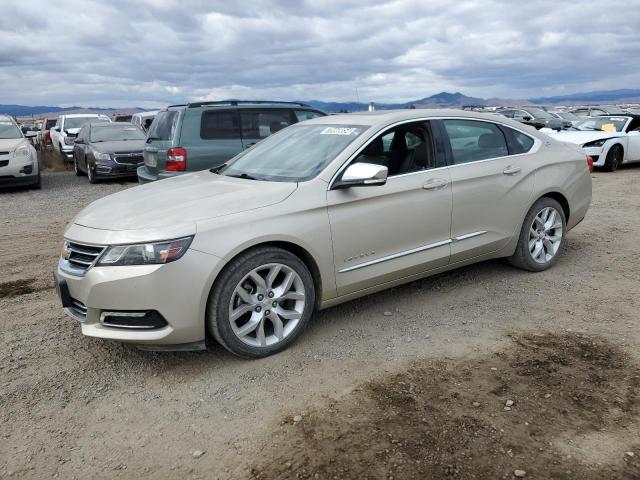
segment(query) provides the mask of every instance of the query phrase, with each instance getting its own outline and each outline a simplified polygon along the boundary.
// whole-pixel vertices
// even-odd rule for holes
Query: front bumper
[[[205,318],[206,304],[211,286],[220,266],[220,259],[212,255],[189,249],[181,259],[162,265],[118,266],[92,267],[82,277],[71,275],[58,268],[56,277],[65,281],[72,306],[64,309],[67,314],[80,322],[83,334],[88,336],[147,345],[175,345],[202,342],[205,338]],[[157,311],[167,322],[166,326],[154,329],[136,329],[107,326],[101,322],[101,313],[106,311],[130,312]]]
[[[36,160],[28,158],[24,160],[18,160],[13,158],[8,160],[8,164],[4,166],[0,166],[0,186],[8,186],[31,185],[38,182],[39,166]],[[4,162],[7,160],[0,160],[0,162]]]
[[[137,169],[139,168],[139,164],[130,164],[118,163],[113,160],[109,162],[102,162],[100,163],[96,162],[95,172],[98,177],[134,177],[137,175]]]
[[[597,167],[604,167],[605,157],[602,153],[602,147],[583,147],[584,152],[593,158],[593,165]]]

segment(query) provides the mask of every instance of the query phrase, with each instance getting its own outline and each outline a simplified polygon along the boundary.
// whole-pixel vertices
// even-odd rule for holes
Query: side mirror
[[[83,144],[85,143],[83,139],[77,137],[74,141],[75,144]]]
[[[524,116],[523,119],[525,121],[531,121],[532,119],[532,117],[530,116]]]
[[[388,174],[388,167],[379,165],[366,163],[356,163],[349,166],[344,172],[339,180],[334,183],[333,188],[338,189],[360,186],[374,186],[383,185],[386,183]]]
[[[33,131],[29,131],[23,134],[27,138],[33,138],[37,136],[37,133]]]

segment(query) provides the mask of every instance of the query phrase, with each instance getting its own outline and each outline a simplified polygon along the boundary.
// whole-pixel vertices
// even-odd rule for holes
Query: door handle
[[[444,187],[448,184],[447,180],[435,178],[437,179],[432,179],[428,181],[423,185],[423,189],[430,190],[439,189]]]
[[[516,166],[510,165],[504,169],[502,173],[506,175],[516,175],[520,173],[521,172],[521,168]]]

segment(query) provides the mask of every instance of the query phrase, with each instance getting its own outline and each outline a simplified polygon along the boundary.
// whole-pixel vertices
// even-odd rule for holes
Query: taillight
[[[181,147],[170,148],[167,152],[167,161],[165,167],[166,171],[185,171],[187,162],[187,154],[185,149]]]
[[[587,155],[586,159],[589,171],[591,174],[593,171],[593,159],[591,156]]]
[[[51,143],[50,131],[48,130],[46,130],[44,134],[44,139],[45,143]]]

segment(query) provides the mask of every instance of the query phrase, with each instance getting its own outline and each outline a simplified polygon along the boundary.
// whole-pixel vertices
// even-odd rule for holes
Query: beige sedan
[[[546,270],[559,259],[567,232],[584,218],[591,200],[589,160],[578,147],[562,144],[526,126],[502,117],[463,111],[409,110],[340,115],[320,118],[293,125],[268,138],[219,167],[133,188],[98,200],[80,212],[66,230],[63,250],[55,276],[65,312],[79,321],[84,335],[141,344],[151,349],[202,349],[209,335],[237,356],[262,357],[284,349],[301,334],[314,312],[376,291],[490,258],[505,257],[515,266],[534,272]]]

